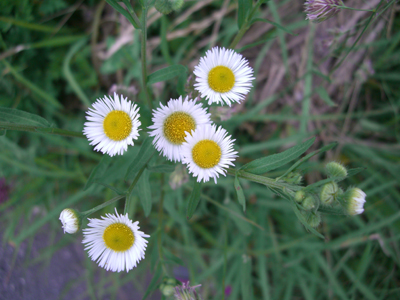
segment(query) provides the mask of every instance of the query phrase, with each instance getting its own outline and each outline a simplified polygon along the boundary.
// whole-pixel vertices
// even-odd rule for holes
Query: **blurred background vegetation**
[[[248,210],[244,214],[235,196],[232,177],[221,178],[216,186],[212,181],[203,185],[202,200],[193,218],[186,221],[186,202],[190,194],[191,181],[174,190],[169,185],[170,173],[147,173],[152,191],[152,210],[146,217],[136,190],[130,215],[140,222],[141,230],[151,235],[145,261],[129,273],[107,273],[88,258],[81,244],[82,234],[63,235],[58,217],[64,207],[73,207],[83,211],[114,197],[115,192],[98,182],[123,190],[130,185],[123,179],[127,168],[140,147],[131,147],[124,156],[113,158],[89,188],[84,190],[87,180],[102,156],[94,151],[86,139],[36,133],[2,130],[0,140],[0,238],[0,299],[141,299],[147,292],[148,299],[162,299],[158,287],[165,276],[190,281],[192,285],[203,284],[198,290],[204,299],[399,299],[400,295],[400,203],[399,178],[400,170],[399,117],[400,95],[400,16],[397,1],[372,0],[366,1],[348,0],[346,6],[367,9],[378,8],[377,12],[343,10],[337,16],[318,25],[304,20],[303,1],[271,0],[262,5],[256,17],[272,22],[255,22],[236,47],[250,62],[255,71],[255,86],[245,102],[228,110],[211,108],[215,120],[234,136],[239,156],[237,167],[259,157],[282,151],[312,136],[317,138],[311,151],[337,140],[338,146],[325,154],[310,160],[303,169],[305,183],[309,184],[325,178],[323,169],[327,161],[338,160],[350,167],[364,167],[364,171],[345,181],[343,187],[356,186],[364,190],[368,196],[364,214],[354,217],[324,215],[318,231],[325,236],[323,240],[307,232],[295,216],[289,202],[276,196],[264,186],[242,180]],[[1,0],[0,5],[0,102],[2,107],[15,108],[44,117],[53,127],[82,132],[86,108],[98,98],[117,91],[140,105],[143,129],[150,124],[151,111],[146,107],[140,84],[140,32],[103,0]],[[163,16],[153,8],[149,9],[148,49],[149,73],[172,64],[186,65],[189,72],[184,76],[150,86],[154,105],[186,93],[184,87],[190,73],[206,50],[215,45],[228,47],[237,33],[237,1],[187,1],[179,11]],[[151,164],[168,164],[162,157],[155,157]],[[280,176],[286,167],[267,174],[271,177]],[[114,211],[112,206],[93,215],[98,216]],[[140,5],[132,0],[133,7],[140,13]],[[159,219],[160,209],[164,209],[164,219]],[[122,212],[123,202],[116,207]]]

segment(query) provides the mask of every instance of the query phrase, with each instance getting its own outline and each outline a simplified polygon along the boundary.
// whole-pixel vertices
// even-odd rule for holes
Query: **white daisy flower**
[[[208,99],[208,104],[215,103],[224,105],[224,101],[229,106],[231,106],[232,102],[241,102],[252,86],[253,74],[253,70],[249,65],[247,60],[242,55],[235,52],[231,49],[228,49],[215,47],[207,51],[205,57],[200,58],[199,64],[195,67],[194,72],[196,78],[195,89],[200,92],[201,97]]]
[[[152,131],[148,134],[155,137],[153,143],[159,152],[170,160],[181,162],[182,156],[181,148],[187,134],[201,125],[210,124],[211,122],[209,113],[203,108],[201,104],[196,104],[195,100],[189,100],[187,96],[183,101],[181,96],[177,99],[171,99],[166,106],[160,104],[160,106],[157,110],[153,110],[153,115],[152,120],[154,124],[148,127]]]
[[[85,125],[83,132],[90,142],[90,145],[96,145],[93,150],[100,151],[104,154],[106,153],[112,156],[117,154],[122,155],[127,149],[128,145],[134,145],[133,139],[137,139],[139,135],[138,128],[142,123],[138,120],[141,114],[138,114],[139,109],[136,104],[132,105],[131,101],[121,95],[120,97],[114,92],[114,100],[110,96],[106,96],[102,99],[98,99],[87,112]]]
[[[143,238],[151,237],[139,230],[138,221],[132,222],[127,215],[119,215],[115,208],[115,215],[111,214],[107,214],[101,219],[89,219],[88,228],[83,230],[84,239],[82,243],[86,244],[85,250],[88,250],[89,257],[94,261],[97,261],[99,266],[114,272],[119,272],[124,270],[128,271],[134,268],[140,260],[145,258],[145,252],[148,241]]]
[[[59,219],[61,221],[64,232],[64,233],[68,232],[66,233],[72,234],[77,232],[80,226],[80,219],[77,212],[73,209],[67,208],[61,212]]]
[[[233,161],[237,158],[237,153],[233,148],[233,141],[226,130],[221,127],[218,128],[214,125],[204,125],[199,127],[186,137],[186,141],[182,146],[182,154],[183,156],[182,163],[187,164],[190,173],[200,181],[206,182],[213,178],[216,183],[220,173],[225,176],[226,170],[229,166],[229,165],[234,166]]]
[[[363,207],[366,200],[365,201],[366,195],[367,194],[360,189],[358,188],[351,188],[346,191],[344,195],[343,194],[345,201],[345,208],[350,215],[355,215],[360,214],[364,212],[364,208]]]

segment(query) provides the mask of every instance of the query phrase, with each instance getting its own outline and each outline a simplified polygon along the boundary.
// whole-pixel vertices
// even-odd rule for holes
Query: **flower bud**
[[[305,210],[311,210],[315,208],[316,206],[315,200],[314,197],[310,196],[308,196],[303,200],[302,205]]]
[[[300,184],[303,178],[302,175],[296,172],[290,172],[288,175],[283,178],[281,178],[287,182],[295,184]]]
[[[340,193],[340,189],[337,184],[337,183],[332,181],[324,185],[321,190],[320,195],[321,202],[326,205],[331,205],[334,201],[339,193]]]
[[[184,0],[156,0],[155,4],[155,8],[161,13],[166,15],[167,14],[171,13],[173,11],[177,10],[181,8],[184,2]]]
[[[79,215],[79,214],[76,210],[69,208],[65,208],[61,213],[59,219],[60,219],[62,223],[62,227],[64,231],[64,233],[68,233],[71,234],[75,233],[79,230],[81,222]]]
[[[175,279],[166,277],[166,278],[163,279],[163,281],[160,286],[160,290],[162,294],[166,297],[170,297],[174,295],[175,289],[177,282]]]
[[[305,2],[305,11],[307,14],[306,20],[308,19],[315,23],[318,23],[326,20],[330,18],[339,12],[341,9],[335,6],[345,6],[341,0],[309,0]]]
[[[300,190],[296,192],[294,197],[295,201],[300,203],[305,199],[306,195],[306,193],[302,190]]]
[[[364,209],[363,207],[366,200],[365,201],[366,196],[365,192],[358,188],[350,188],[344,193],[342,198],[344,202],[343,205],[347,212],[351,215],[355,215],[363,213]]]
[[[333,162],[329,162],[325,167],[329,177],[347,177],[347,169],[341,164],[337,162],[331,161]]]
[[[318,226],[319,225],[321,221],[321,217],[319,213],[317,212],[313,212],[301,211],[302,215],[305,217],[307,224],[314,228]]]

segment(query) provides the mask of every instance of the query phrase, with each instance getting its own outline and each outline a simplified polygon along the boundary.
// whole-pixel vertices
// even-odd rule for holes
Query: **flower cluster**
[[[160,104],[158,108],[153,110],[152,125],[148,127],[150,136],[154,138],[153,143],[158,152],[172,162],[181,162],[187,166],[189,172],[200,181],[206,182],[212,179],[216,182],[219,175],[225,175],[228,167],[233,165],[238,153],[233,149],[234,141],[225,129],[212,124],[209,113],[202,105],[194,100],[182,96],[177,99],[171,99],[166,105]],[[207,100],[209,105],[213,103],[231,106],[232,103],[240,103],[252,87],[253,71],[244,57],[230,49],[216,47],[209,50],[194,69],[195,81],[194,87],[203,98]],[[117,154],[122,155],[127,149],[127,145],[134,145],[133,140],[138,138],[140,125],[138,108],[125,98],[114,93],[114,99],[106,96],[94,103],[87,113],[87,121],[83,132],[95,147],[94,149],[113,156]]]
[[[168,160],[185,164],[188,170],[199,182],[214,179],[215,183],[220,174],[225,175],[227,167],[232,166],[238,154],[233,148],[234,141],[225,129],[212,124],[208,110],[187,96],[169,100],[166,106],[162,104],[153,111],[152,119],[153,123],[148,129],[155,148]],[[108,214],[100,219],[89,219],[88,228],[83,229],[83,242],[91,259],[97,262],[99,266],[114,272],[128,271],[137,266],[138,262],[144,258],[148,235],[139,230],[138,222],[132,222],[127,215],[119,215],[115,209],[115,214]],[[122,155],[127,151],[128,145],[134,145],[134,140],[138,139],[141,123],[139,119],[139,108],[128,99],[114,93],[114,97],[106,96],[97,100],[87,112],[83,132],[95,150],[111,156]],[[252,87],[253,71],[245,58],[231,50],[216,47],[207,52],[195,69],[196,81],[194,87],[209,103],[226,104],[231,106],[232,102],[241,102]],[[60,216],[64,231],[71,234],[77,232],[85,215],[71,209],[65,209]],[[177,294],[195,293],[194,288],[176,289]],[[177,178],[173,178],[174,187],[182,183],[184,172]]]

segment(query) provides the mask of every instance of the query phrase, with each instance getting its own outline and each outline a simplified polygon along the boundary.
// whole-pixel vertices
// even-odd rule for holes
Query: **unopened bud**
[[[326,205],[331,205],[335,200],[337,196],[340,192],[340,188],[338,186],[336,182],[329,182],[322,187],[320,194],[320,198],[322,203]]]
[[[300,203],[305,199],[306,195],[306,193],[302,190],[300,190],[296,192],[294,197],[295,201]]]
[[[303,178],[303,176],[299,173],[295,172],[291,172],[285,177],[281,179],[283,179],[287,182],[295,184],[300,184]]]
[[[331,161],[333,162],[330,162],[325,166],[327,173],[329,177],[347,177],[347,169],[341,164],[337,162]]]
[[[303,200],[302,205],[305,210],[311,210],[315,208],[316,206],[315,200],[312,196],[308,196]]]
[[[177,282],[175,279],[166,277],[165,279],[164,277],[162,284],[161,282],[160,288],[159,288],[162,294],[166,297],[170,297],[174,295],[175,289]]]
[[[364,208],[363,207],[366,200],[365,201],[366,196],[365,192],[358,188],[350,188],[345,192],[341,198],[344,202],[343,205],[347,212],[351,215],[355,215],[360,214],[364,212]]]
[[[161,13],[166,15],[167,14],[171,13],[173,11],[177,10],[181,8],[184,2],[184,0],[156,0],[155,4],[155,8]]]
[[[319,225],[321,221],[321,217],[319,213],[317,212],[311,212],[303,211],[301,212],[305,219],[308,225],[309,225],[314,228],[318,226]]]
[[[81,222],[81,219],[78,212],[76,210],[69,208],[65,208],[61,213],[59,219],[60,219],[62,223],[62,227],[64,231],[64,233],[68,233],[71,234],[75,233],[79,230]]]

